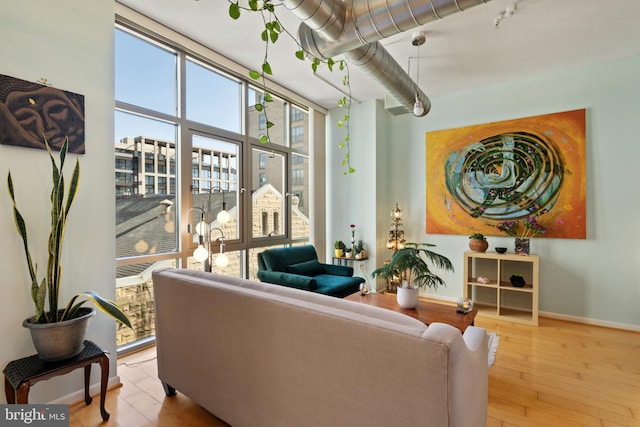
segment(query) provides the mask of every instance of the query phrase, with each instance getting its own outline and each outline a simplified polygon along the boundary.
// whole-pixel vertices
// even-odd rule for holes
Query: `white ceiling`
[[[640,0],[518,0],[515,14],[494,27],[494,18],[514,0],[493,0],[418,28],[426,32],[427,41],[420,49],[420,87],[429,97],[433,97],[539,74],[551,73],[563,69],[633,56],[640,54]],[[121,3],[165,25],[248,68],[258,69],[263,61],[264,45],[260,37],[263,23],[257,14],[245,12],[237,22],[228,16],[229,2],[222,0],[116,0]],[[301,61],[294,56],[297,46],[283,34],[275,45],[270,45],[269,60],[273,70],[273,80],[326,108],[334,108],[342,94],[324,80],[341,89],[342,75],[319,70],[320,79],[312,73],[309,61]],[[411,31],[380,41],[405,70],[411,61],[410,75],[415,79],[417,48],[411,45]],[[383,89],[355,67],[350,67],[353,100],[383,99]],[[296,35],[299,20],[283,7],[278,6],[277,13],[287,30]]]

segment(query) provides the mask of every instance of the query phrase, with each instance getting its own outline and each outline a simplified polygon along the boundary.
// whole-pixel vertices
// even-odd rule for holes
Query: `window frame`
[[[246,182],[250,182],[250,174],[257,165],[251,165],[249,154],[252,146],[265,147],[258,139],[248,136],[248,122],[247,118],[250,90],[256,90],[246,78],[236,76],[224,69],[212,59],[205,58],[148,30],[117,19],[114,29],[123,31],[176,54],[178,71],[178,113],[174,116],[115,100],[115,110],[131,113],[177,124],[178,134],[176,143],[180,155],[177,162],[173,159],[165,164],[170,171],[175,171],[181,188],[176,189],[177,210],[178,214],[176,221],[179,225],[182,218],[186,218],[186,211],[191,208],[188,200],[192,183],[191,159],[189,151],[183,144],[189,131],[202,131],[219,137],[235,139],[240,137],[243,145],[241,153],[244,159],[243,176],[237,176],[233,186],[243,191]],[[198,64],[209,67],[217,73],[230,76],[242,83],[242,127],[240,135],[226,130],[187,120],[185,114],[185,65],[187,60],[192,60]],[[227,250],[242,250],[248,253],[250,249],[274,244],[291,245],[300,240],[291,238],[291,213],[287,202],[287,212],[282,213],[286,231],[275,239],[252,239],[249,230],[252,225],[247,222],[251,214],[251,203],[247,203],[240,214],[245,225],[240,231],[240,238],[235,242],[228,242]],[[299,111],[293,115],[297,123],[306,112],[311,120],[310,108],[302,106],[278,95],[285,104],[287,113],[285,114],[286,144],[276,148],[286,156],[286,181],[284,198],[291,194],[291,157],[293,152],[290,147],[292,109]],[[159,261],[169,259],[178,259],[185,264],[192,251],[191,244],[185,244],[183,237],[186,233],[181,232],[178,237],[179,241],[175,252],[150,256],[117,258],[115,264],[119,266],[147,261]],[[169,191],[176,186],[176,182],[172,179],[164,185]],[[306,240],[311,240],[313,222],[310,220],[310,230]],[[215,175],[220,173],[214,170],[212,179],[216,179]],[[251,199],[245,195],[240,198]],[[145,161],[143,157],[142,162],[143,169]]]

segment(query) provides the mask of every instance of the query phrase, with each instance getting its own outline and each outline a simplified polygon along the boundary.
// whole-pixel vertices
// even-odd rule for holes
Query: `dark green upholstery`
[[[319,263],[315,248],[311,245],[293,247],[269,249],[258,254],[258,278],[263,282],[281,285],[338,297],[344,297],[358,291],[360,284],[366,280],[361,277],[353,277],[353,267]]]

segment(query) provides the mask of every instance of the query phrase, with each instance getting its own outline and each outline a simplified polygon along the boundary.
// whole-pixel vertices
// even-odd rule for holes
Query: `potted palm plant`
[[[420,288],[433,288],[437,290],[438,286],[446,286],[446,284],[439,276],[432,272],[429,263],[433,264],[437,268],[446,271],[455,271],[451,262],[447,257],[426,249],[436,245],[424,243],[406,243],[404,248],[397,251],[393,254],[391,261],[387,264],[373,271],[371,276],[386,279],[401,275],[403,278],[402,283],[402,287],[398,287],[397,292],[398,304],[404,308],[414,308],[418,302],[418,292]]]
[[[7,182],[9,194],[12,201],[15,225],[22,240],[30,278],[31,296],[35,306],[35,315],[26,319],[22,325],[30,330],[33,342],[41,359],[48,361],[62,360],[77,355],[82,349],[87,322],[96,313],[92,307],[82,307],[89,300],[102,311],[126,326],[131,327],[130,321],[121,309],[112,301],[103,298],[95,292],[87,291],[73,296],[64,308],[58,305],[62,280],[62,268],[61,264],[62,246],[69,212],[77,192],[80,175],[80,165],[77,159],[65,200],[65,182],[63,172],[64,163],[68,150],[68,139],[65,139],[58,158],[61,165],[57,165],[49,145],[45,138],[45,142],[52,165],[51,216],[51,227],[48,239],[48,259],[45,277],[40,280],[37,275],[37,267],[31,255],[25,221],[16,204],[15,193],[11,172],[8,173]],[[44,309],[48,301],[48,310]]]

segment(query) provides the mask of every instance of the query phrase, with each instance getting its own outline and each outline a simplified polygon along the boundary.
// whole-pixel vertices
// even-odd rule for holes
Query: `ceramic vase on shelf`
[[[469,242],[469,249],[475,252],[485,252],[488,248],[488,243],[486,240],[482,239],[470,239]]]
[[[530,251],[530,239],[528,238],[515,238],[515,253],[521,255],[529,255]]]

